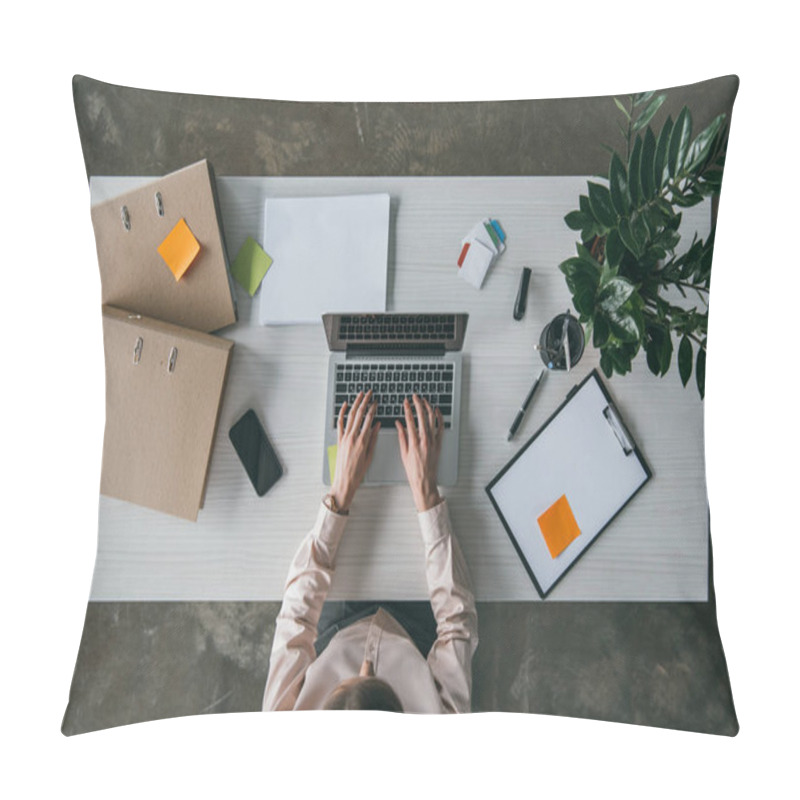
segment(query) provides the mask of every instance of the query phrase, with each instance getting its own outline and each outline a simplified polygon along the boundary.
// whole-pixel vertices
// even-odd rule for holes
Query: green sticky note
[[[252,237],[248,237],[240,249],[231,267],[231,272],[236,281],[253,297],[268,270],[273,262],[272,258],[268,255]]]
[[[338,451],[338,445],[336,444],[328,446],[327,451],[330,479],[331,483],[333,483],[335,472],[336,463]]]

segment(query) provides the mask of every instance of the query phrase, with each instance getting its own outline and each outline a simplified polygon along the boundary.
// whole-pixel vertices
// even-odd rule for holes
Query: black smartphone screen
[[[229,432],[229,437],[258,495],[263,496],[277,481],[284,472],[261,424],[254,410],[250,409],[233,425]]]

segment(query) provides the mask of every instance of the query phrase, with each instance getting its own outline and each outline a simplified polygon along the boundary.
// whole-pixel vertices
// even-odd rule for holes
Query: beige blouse
[[[384,608],[338,632],[318,659],[314,647],[321,610],[334,576],[336,552],[349,517],[333,513],[322,504],[315,525],[301,544],[290,567],[281,608],[276,625],[263,704],[263,710],[318,709],[341,681],[358,675],[363,661],[372,661],[375,676],[387,682],[396,692],[406,713],[470,712],[471,692],[471,660],[478,643],[476,610],[465,561],[452,531],[446,500],[418,516],[426,554],[425,568],[430,600],[437,625],[437,637],[426,660],[404,629]]]

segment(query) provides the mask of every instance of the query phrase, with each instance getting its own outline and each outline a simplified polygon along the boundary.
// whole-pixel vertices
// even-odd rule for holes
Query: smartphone
[[[280,463],[254,410],[250,409],[230,428],[229,437],[243,465],[258,496],[263,496],[277,481],[284,474]]]

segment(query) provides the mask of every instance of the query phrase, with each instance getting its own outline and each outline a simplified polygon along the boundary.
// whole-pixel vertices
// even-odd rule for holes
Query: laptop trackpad
[[[372,484],[406,482],[407,480],[400,456],[397,431],[393,429],[380,431],[372,462],[368,470],[364,481],[367,485]]]

